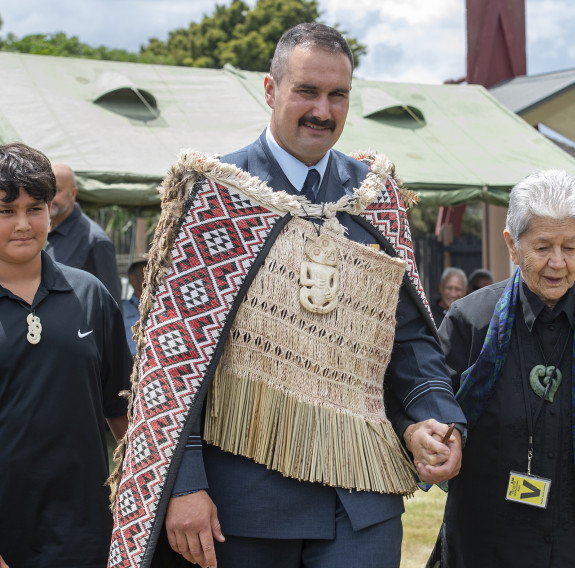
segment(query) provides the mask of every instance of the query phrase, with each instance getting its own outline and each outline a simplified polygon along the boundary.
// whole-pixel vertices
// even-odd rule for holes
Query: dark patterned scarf
[[[513,278],[509,280],[500,299],[497,303],[491,320],[483,346],[476,362],[461,374],[461,385],[456,397],[467,419],[467,424],[469,431],[473,428],[482,413],[494,390],[495,384],[499,377],[507,356],[517,309],[519,295],[520,271],[518,268]]]

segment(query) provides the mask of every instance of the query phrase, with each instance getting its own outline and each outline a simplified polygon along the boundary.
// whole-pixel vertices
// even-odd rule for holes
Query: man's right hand
[[[9,567],[4,561],[0,555],[0,568],[9,568]]]
[[[218,520],[216,507],[206,491],[202,490],[192,494],[171,498],[168,508],[165,522],[168,539],[171,547],[174,551],[180,554],[189,562],[197,564],[203,568],[217,568],[217,563],[214,546],[214,539],[221,543],[225,540]]]

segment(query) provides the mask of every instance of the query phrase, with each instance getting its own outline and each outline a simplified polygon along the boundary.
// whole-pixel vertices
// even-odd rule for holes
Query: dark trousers
[[[353,531],[348,515],[338,499],[335,523],[335,539],[265,539],[242,537],[227,535],[224,543],[214,542],[218,568],[353,568],[400,568],[401,542],[403,533],[401,515],[358,531]],[[195,566],[188,563],[179,555],[172,552],[165,537],[159,545],[154,559],[153,568],[182,568]],[[160,553],[160,549],[164,549],[165,557]]]
[[[218,568],[351,568],[358,566],[365,568],[399,568],[401,555],[402,525],[400,516],[358,531],[353,531],[349,518],[339,501],[336,513],[336,536],[334,540],[314,539],[263,539],[226,536],[226,543],[215,543]]]

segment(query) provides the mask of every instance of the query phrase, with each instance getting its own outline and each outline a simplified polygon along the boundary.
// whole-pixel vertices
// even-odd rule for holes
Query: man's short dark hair
[[[6,193],[3,201],[8,203],[17,199],[22,187],[32,198],[48,203],[52,201],[56,193],[56,180],[49,159],[41,152],[22,143],[11,143],[0,146],[0,190]]]
[[[297,46],[317,48],[321,49],[331,54],[342,53],[349,59],[352,71],[354,66],[353,55],[347,42],[340,32],[331,27],[318,23],[303,23],[291,28],[284,33],[277,44],[271,64],[270,73],[278,85],[286,71],[288,60],[292,52]]]
[[[492,273],[486,269],[480,268],[473,271],[470,275],[468,281],[468,288],[470,292],[475,291],[479,289],[478,282],[481,279],[489,279],[491,284],[495,283],[494,282],[494,277]]]
[[[128,278],[136,274],[139,270],[143,270],[147,263],[147,260],[142,259],[132,262],[130,265],[127,272]]]

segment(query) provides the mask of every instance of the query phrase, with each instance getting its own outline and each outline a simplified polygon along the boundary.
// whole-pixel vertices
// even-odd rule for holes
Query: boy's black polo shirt
[[[42,252],[42,280],[32,307],[0,286],[0,512],[0,553],[8,564],[23,567],[106,567],[112,520],[108,505],[109,489],[103,486],[108,474],[108,460],[103,417],[116,417],[126,414],[126,403],[117,393],[129,387],[131,360],[125,337],[122,316],[116,303],[98,279],[86,272],[55,263]],[[42,322],[41,342],[33,346],[27,340],[28,325],[26,319],[32,308]]]

